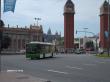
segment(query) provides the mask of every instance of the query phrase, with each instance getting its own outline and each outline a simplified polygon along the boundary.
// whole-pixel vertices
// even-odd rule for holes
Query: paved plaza
[[[19,74],[27,76],[29,76],[35,79],[39,78],[39,79],[44,81],[59,82],[110,82],[110,77],[109,79],[110,74],[109,69],[110,71],[110,59],[108,58],[100,58],[95,56],[91,54],[78,54],[80,55],[74,54],[58,54],[57,56],[56,54],[54,58],[49,58],[38,60],[30,60],[25,58],[25,55],[6,55],[2,56],[2,71],[10,73],[10,70],[14,72],[11,73]]]

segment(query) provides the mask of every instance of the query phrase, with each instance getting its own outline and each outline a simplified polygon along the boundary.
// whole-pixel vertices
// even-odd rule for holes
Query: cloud
[[[64,20],[63,15],[64,6],[67,0],[17,0],[16,6],[14,14],[9,12],[5,13],[2,13],[2,17],[6,24],[11,23],[9,24],[13,25],[17,24],[23,26],[32,24],[36,21],[34,21],[34,17],[39,17],[43,20],[39,21],[40,24],[42,24],[45,30],[46,30],[50,25],[54,32],[54,29],[62,28],[60,29],[58,29],[62,31],[63,34],[64,25],[62,24],[64,24]],[[71,0],[74,2],[75,6],[75,29],[77,28],[81,29],[81,28],[86,26],[90,28],[90,29],[92,28],[96,29],[97,33],[99,30],[99,16],[100,12],[99,12],[100,7],[104,1],[105,0]],[[94,25],[94,27],[91,27],[91,25]],[[3,3],[2,4],[3,6]]]

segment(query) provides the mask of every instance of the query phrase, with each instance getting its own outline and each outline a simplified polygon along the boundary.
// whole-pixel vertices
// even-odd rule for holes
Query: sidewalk
[[[44,79],[37,78],[32,76],[23,74],[23,73],[9,72],[1,72],[0,75],[0,82],[51,82]]]

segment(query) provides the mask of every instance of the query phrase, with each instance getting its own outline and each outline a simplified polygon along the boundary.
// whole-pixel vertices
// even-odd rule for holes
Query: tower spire
[[[67,0],[67,1],[64,7],[64,13],[75,13],[74,4],[71,0]]]
[[[53,34],[51,32],[50,26],[47,33],[49,35]]]

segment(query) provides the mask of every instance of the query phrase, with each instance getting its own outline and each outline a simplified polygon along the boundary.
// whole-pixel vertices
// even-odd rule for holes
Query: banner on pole
[[[105,37],[108,38],[108,31],[103,32],[105,33]]]
[[[16,3],[16,0],[4,0],[4,12],[6,12],[10,11],[14,12]]]

